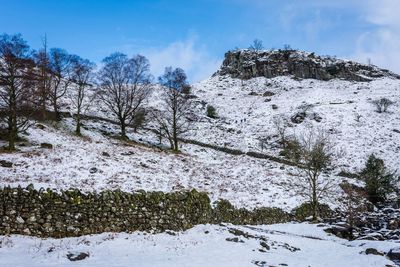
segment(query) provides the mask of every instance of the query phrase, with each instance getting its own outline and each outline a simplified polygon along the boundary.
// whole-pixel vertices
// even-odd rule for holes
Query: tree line
[[[96,65],[91,61],[69,53],[65,50],[60,48],[48,48],[46,38],[43,39],[42,46],[38,51],[32,50],[20,34],[10,35],[3,33],[0,37],[0,137],[8,141],[7,149],[11,151],[15,150],[18,139],[18,134],[26,130],[36,120],[61,120],[61,98],[69,98],[71,106],[75,109],[76,135],[81,135],[82,115],[95,97],[101,101],[106,109],[119,123],[122,138],[126,138],[126,126],[142,123],[146,116],[150,115],[159,126],[158,134],[168,139],[171,147],[175,151],[179,150],[178,140],[180,135],[187,131],[190,120],[188,94],[190,89],[184,69],[167,67],[163,75],[156,80],[161,86],[162,111],[154,110],[148,113],[143,106],[155,87],[155,81],[150,72],[150,64],[147,58],[141,55],[135,55],[131,57],[119,52],[113,53],[102,60],[100,68],[96,71]],[[54,118],[49,118],[49,111],[53,112]]]

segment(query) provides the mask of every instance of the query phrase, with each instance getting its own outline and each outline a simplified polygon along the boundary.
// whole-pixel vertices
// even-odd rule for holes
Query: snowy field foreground
[[[322,228],[314,224],[283,224],[252,227],[225,225],[227,226],[201,225],[185,232],[157,234],[153,235],[139,232],[132,234],[121,233],[117,234],[111,233],[75,238],[55,239],[43,239],[20,236],[6,236],[0,237],[0,267],[39,266],[84,266],[91,267],[128,266],[132,267],[203,266],[219,267],[271,266],[354,267],[382,267],[395,264],[383,256],[367,255],[363,252],[368,248],[375,248],[379,251],[387,253],[392,248],[400,247],[400,243],[373,241],[348,241],[327,235]],[[85,260],[71,262],[67,257],[68,253],[76,255],[83,252],[89,255]]]

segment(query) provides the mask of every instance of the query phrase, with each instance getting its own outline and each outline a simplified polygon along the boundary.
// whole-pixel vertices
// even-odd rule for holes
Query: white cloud
[[[186,40],[174,42],[163,48],[157,49],[153,48],[142,51],[142,54],[146,56],[149,60],[151,65],[151,71],[154,76],[158,76],[164,72],[165,67],[170,66],[175,67],[179,67],[185,70],[191,82],[196,82],[209,77],[218,69],[221,63],[221,60],[213,57],[209,54],[204,46],[198,46],[196,37],[191,37]]]
[[[381,67],[387,68],[395,72],[400,73],[400,16],[397,14],[400,7],[400,0],[369,0],[366,5],[364,11],[365,20],[373,26],[373,29],[359,36],[356,46],[355,52],[351,57],[359,61],[366,62],[367,58],[371,59],[372,63]]]

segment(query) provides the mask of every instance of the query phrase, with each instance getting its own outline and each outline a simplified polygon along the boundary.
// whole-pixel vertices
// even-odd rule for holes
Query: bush
[[[375,105],[377,113],[382,113],[387,112],[388,108],[396,102],[394,102],[386,98],[382,98],[373,101],[371,102]]]
[[[396,178],[393,173],[389,173],[386,168],[383,160],[376,157],[373,153],[367,160],[365,168],[361,171],[360,175],[361,179],[365,181],[367,194],[370,201],[375,204],[376,203],[384,201],[387,199],[388,194],[395,192],[396,186]]]
[[[146,113],[145,109],[139,109],[136,113],[132,122],[132,127],[133,125],[134,132],[138,132],[136,131],[141,128],[145,125],[146,121]]]
[[[299,141],[295,138],[288,138],[290,139],[286,139],[284,148],[281,152],[280,154],[289,160],[291,160],[295,162],[299,162],[301,154],[301,145]]]
[[[294,214],[296,219],[300,221],[304,221],[308,218],[313,216],[313,204],[309,202],[306,202],[297,207],[292,210],[292,214]],[[317,210],[318,208],[318,213],[321,218],[330,218],[334,216],[334,211],[332,211],[328,205],[320,203],[318,203]]]
[[[218,117],[216,111],[215,107],[214,107],[210,105],[208,105],[207,108],[207,116],[211,118],[216,118]]]
[[[182,93],[186,95],[192,94],[191,93],[191,87],[190,85],[186,85],[182,87]]]

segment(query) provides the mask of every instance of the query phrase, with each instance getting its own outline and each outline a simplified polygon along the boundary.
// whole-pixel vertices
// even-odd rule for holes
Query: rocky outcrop
[[[260,51],[246,50],[239,50],[235,51],[230,51],[225,54],[225,58],[219,71],[213,75],[230,75],[234,78],[248,79],[258,77],[275,78],[273,77],[290,75],[299,78],[305,79],[309,78],[321,80],[329,80],[337,78],[352,81],[370,81],[373,79],[383,77],[390,77],[400,79],[400,76],[384,69],[380,69],[372,65],[366,65],[354,62],[342,60],[330,57],[323,57],[310,53],[293,50]]]

